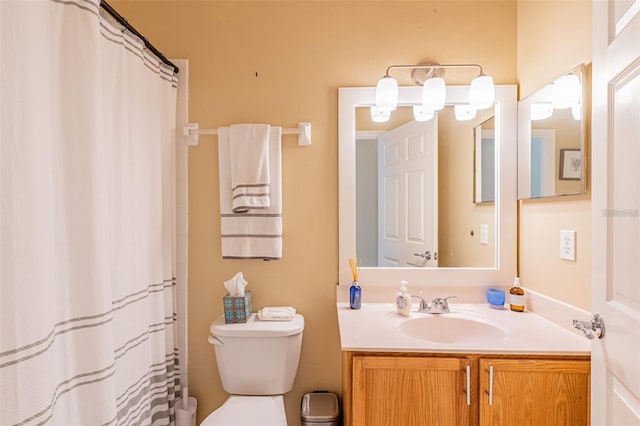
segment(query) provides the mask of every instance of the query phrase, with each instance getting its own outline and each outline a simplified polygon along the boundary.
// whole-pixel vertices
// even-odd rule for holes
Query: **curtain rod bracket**
[[[185,137],[185,142],[187,146],[199,146],[199,123],[186,123],[183,129],[183,134]]]

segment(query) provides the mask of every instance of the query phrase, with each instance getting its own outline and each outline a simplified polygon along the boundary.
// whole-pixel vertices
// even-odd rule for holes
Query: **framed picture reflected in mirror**
[[[582,175],[582,164],[581,149],[560,149],[560,155],[559,180],[580,180]]]

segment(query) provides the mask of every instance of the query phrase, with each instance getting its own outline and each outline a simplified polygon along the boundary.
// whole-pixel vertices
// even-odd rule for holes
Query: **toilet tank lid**
[[[223,337],[273,337],[294,335],[302,332],[304,328],[304,317],[299,314],[295,314],[294,318],[290,321],[262,321],[258,318],[256,313],[252,313],[246,323],[241,323],[225,324],[224,314],[217,318],[211,325],[210,330],[212,335]]]

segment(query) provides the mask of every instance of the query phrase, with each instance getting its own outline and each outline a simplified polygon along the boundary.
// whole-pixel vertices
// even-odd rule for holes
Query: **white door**
[[[597,425],[640,425],[640,0],[611,1],[597,0],[593,2],[593,64],[592,171],[593,192],[592,197],[593,260],[592,279],[592,309],[603,317],[605,324],[605,335],[603,339],[595,339],[592,344],[592,424]]]
[[[537,197],[552,196],[556,194],[556,167],[555,154],[556,150],[555,137],[555,129],[531,129],[531,182],[530,193],[533,198]]]
[[[437,266],[437,117],[426,122],[411,122],[381,135],[378,140],[378,159],[379,163],[378,184],[378,219],[378,265],[387,267],[404,266]]]

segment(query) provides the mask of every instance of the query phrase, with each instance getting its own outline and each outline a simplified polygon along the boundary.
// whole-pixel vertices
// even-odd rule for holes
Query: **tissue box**
[[[234,297],[229,295],[229,293],[223,297],[225,323],[246,323],[252,311],[251,298],[251,291],[245,291],[245,296]]]

